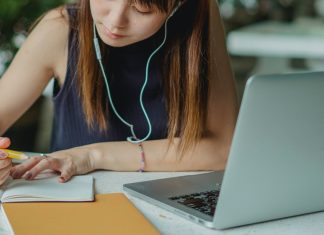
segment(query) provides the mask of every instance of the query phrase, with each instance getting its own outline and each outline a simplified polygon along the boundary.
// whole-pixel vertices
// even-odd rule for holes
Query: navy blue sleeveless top
[[[76,77],[77,69],[78,50],[76,40],[78,36],[76,30],[70,28],[69,39],[69,47],[67,68],[67,72],[64,84],[60,89],[56,83],[54,90],[54,115],[51,147],[51,151],[55,151],[94,143],[110,141],[125,141],[131,134],[129,127],[125,126],[108,107],[108,129],[104,134],[96,124],[93,129],[88,128],[82,106],[81,99],[78,94]],[[145,137],[148,132],[148,126],[144,115],[141,109],[139,100],[140,92],[145,76],[145,69],[147,60],[151,54],[162,41],[163,34],[162,29],[151,37],[143,41],[127,46],[119,48],[109,48],[111,62],[104,65],[107,73],[113,101],[118,112],[126,121],[134,125],[135,133],[139,139]],[[143,103],[152,124],[152,132],[149,139],[162,139],[167,137],[167,116],[163,85],[158,59],[159,53],[157,53],[151,62],[148,83],[145,89],[143,97]],[[76,17],[76,10],[68,7],[69,17]],[[107,99],[108,106],[110,106]]]

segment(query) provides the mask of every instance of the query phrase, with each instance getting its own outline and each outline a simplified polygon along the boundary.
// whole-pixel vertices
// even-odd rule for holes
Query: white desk
[[[229,33],[227,40],[228,49],[231,55],[244,56],[254,56],[259,58],[258,63],[252,74],[259,74],[288,72],[293,71],[290,67],[289,63],[289,59],[296,58],[306,59],[307,65],[312,70],[324,70],[324,22],[322,19],[308,18],[301,18],[291,23],[278,22],[274,21],[267,21],[254,24],[235,30]]]
[[[126,194],[139,210],[160,230],[162,234],[179,235],[202,235],[216,234],[229,235],[245,235],[249,234],[264,235],[282,234],[289,235],[301,235],[310,234],[315,235],[324,233],[324,212],[280,220],[253,225],[236,228],[222,231],[212,230],[191,222],[165,210],[159,208],[139,199],[133,197]],[[129,183],[138,181],[169,177],[182,175],[193,174],[195,173],[131,173],[98,171],[91,174],[95,177],[95,185],[96,193],[102,194],[104,193],[123,192],[122,187],[123,183]],[[3,215],[0,213],[0,235],[8,235],[10,234],[3,220]]]

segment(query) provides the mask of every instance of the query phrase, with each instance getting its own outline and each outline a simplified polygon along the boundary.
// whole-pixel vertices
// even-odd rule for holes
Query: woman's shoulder
[[[62,64],[66,60],[68,48],[69,22],[69,18],[68,13],[65,7],[61,7],[48,11],[35,25],[29,35],[26,42],[26,47],[33,51],[33,56],[42,58],[43,64],[52,70],[55,75],[60,77],[64,76],[64,72],[62,68],[64,68],[66,64]]]
[[[68,31],[69,27],[69,15],[67,9],[64,7],[60,7],[51,10],[44,14],[44,15],[39,21],[34,28],[40,27],[44,29],[56,31],[57,30],[59,31],[57,32]]]

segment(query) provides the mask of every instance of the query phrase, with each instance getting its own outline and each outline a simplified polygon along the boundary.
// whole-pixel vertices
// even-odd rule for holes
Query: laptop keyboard
[[[172,197],[169,198],[170,200],[175,201],[186,206],[194,209],[210,216],[214,216],[216,204],[219,196],[219,190],[213,190],[209,191],[184,195]]]

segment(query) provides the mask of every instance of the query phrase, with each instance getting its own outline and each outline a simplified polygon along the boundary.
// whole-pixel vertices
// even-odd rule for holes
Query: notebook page
[[[7,185],[5,191],[2,196],[1,201],[3,202],[46,201],[94,201],[93,177],[89,175],[85,175],[83,176],[75,176],[69,181],[65,183],[59,183],[56,177],[58,176],[44,179],[39,179],[28,181],[22,179],[14,180]]]

